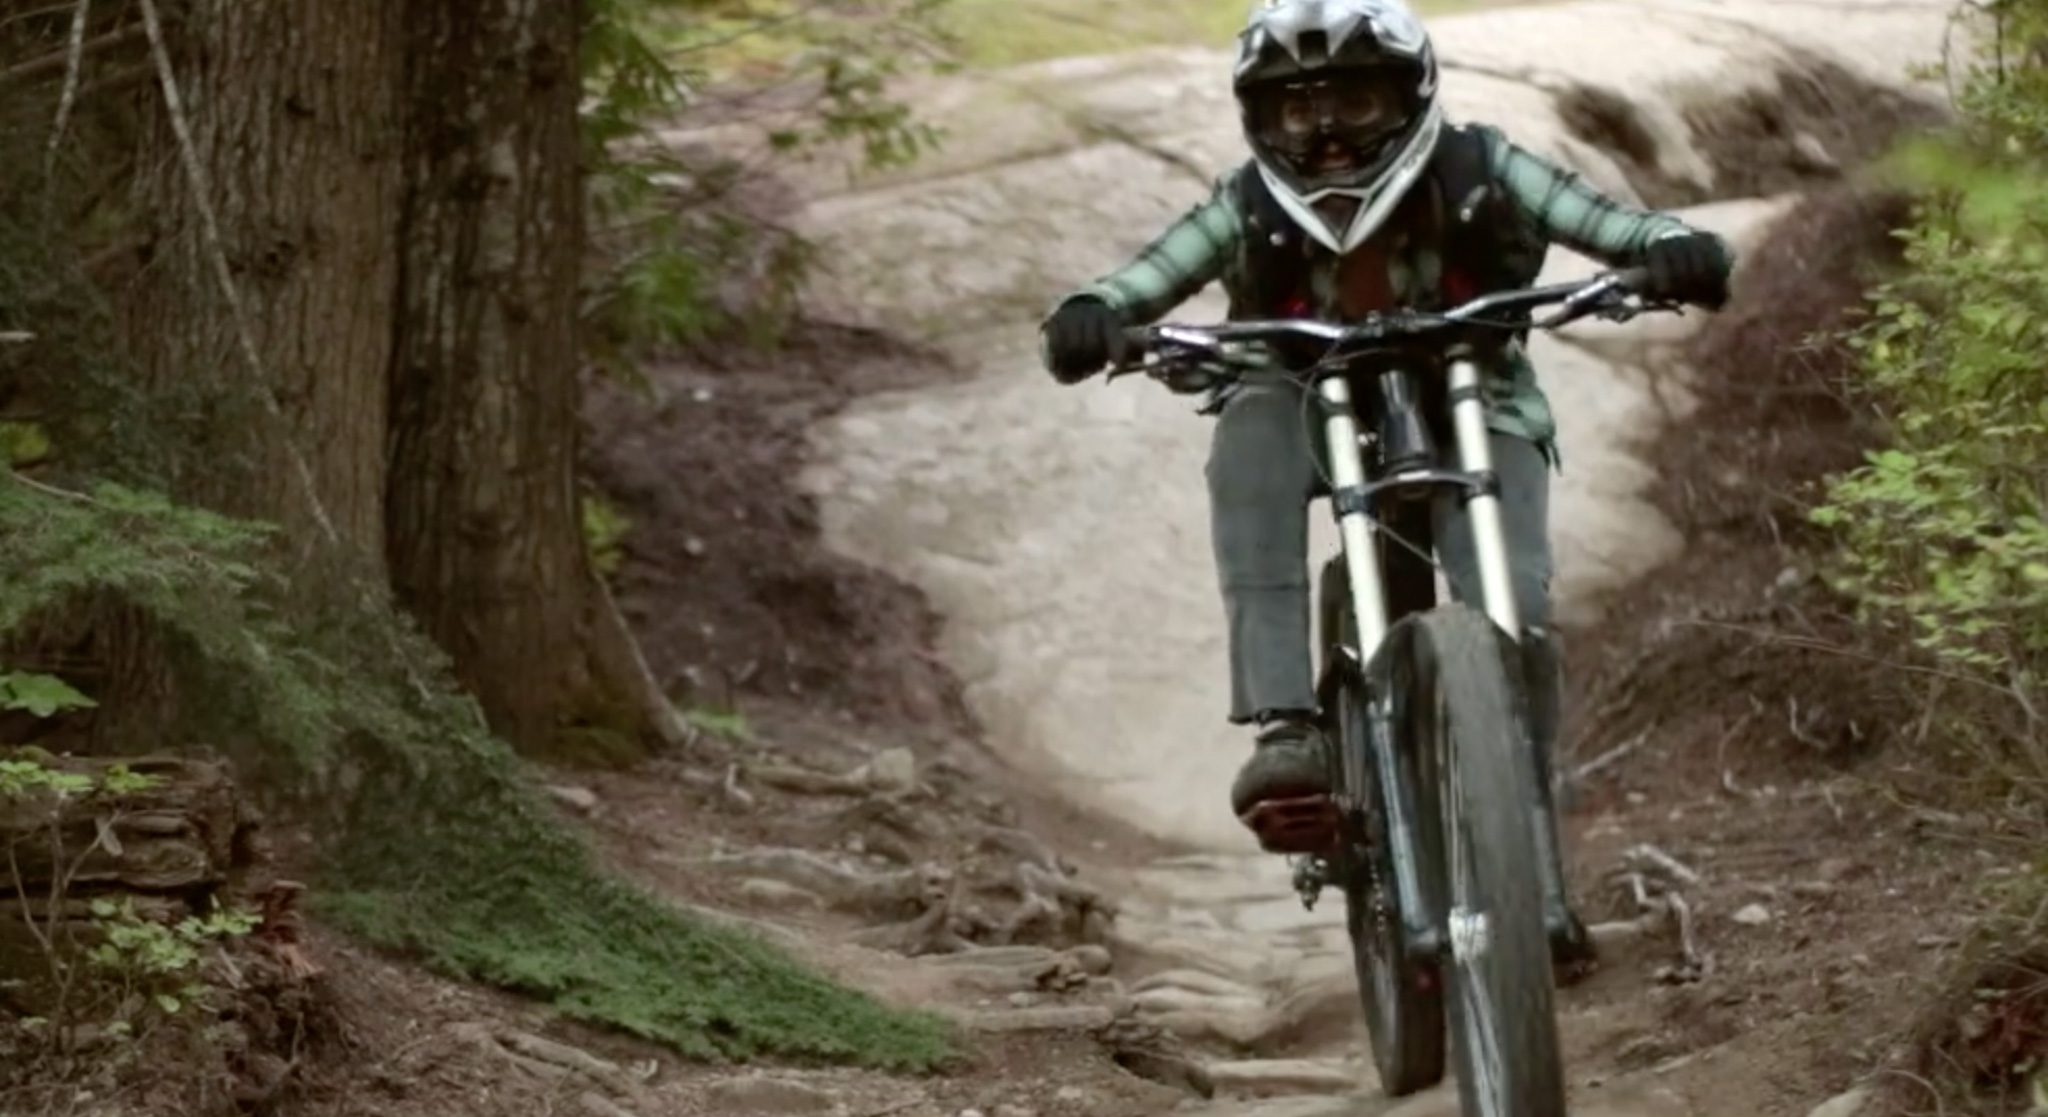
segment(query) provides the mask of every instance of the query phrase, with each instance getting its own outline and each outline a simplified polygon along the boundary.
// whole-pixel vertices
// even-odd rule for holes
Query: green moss
[[[687,724],[705,733],[739,742],[751,742],[753,738],[751,726],[744,713],[736,710],[725,710],[706,707],[689,707],[681,713]]]
[[[39,423],[11,420],[0,420],[0,460],[17,467],[25,467],[38,464],[46,460],[52,452],[52,445],[46,430]]]
[[[586,492],[580,500],[582,530],[593,566],[600,575],[608,579],[616,574],[624,559],[623,542],[632,529],[632,522],[617,505],[598,493]]]
[[[394,787],[377,814],[407,819],[405,827],[364,820],[326,910],[345,927],[377,943],[414,953],[444,972],[513,989],[545,1000],[571,1018],[612,1026],[701,1058],[746,1058],[769,1055],[907,1070],[933,1069],[948,1056],[946,1036],[935,1018],[896,1011],[814,975],[781,951],[754,938],[689,920],[644,893],[595,872],[582,846],[550,823],[526,794],[493,780],[460,797],[407,795],[411,783]]]

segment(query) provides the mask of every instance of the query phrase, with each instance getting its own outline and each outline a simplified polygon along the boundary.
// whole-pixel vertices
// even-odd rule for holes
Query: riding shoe
[[[1324,737],[1319,727],[1305,717],[1283,717],[1266,724],[1259,735],[1252,755],[1241,768],[1232,786],[1231,801],[1233,812],[1241,818],[1262,803],[1327,796],[1331,791]]]

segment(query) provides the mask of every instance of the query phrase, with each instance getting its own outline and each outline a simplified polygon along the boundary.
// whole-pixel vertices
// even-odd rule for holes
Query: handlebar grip
[[[1119,332],[1112,358],[1114,364],[1125,364],[1138,361],[1149,355],[1151,347],[1151,330],[1147,327],[1126,327]]]

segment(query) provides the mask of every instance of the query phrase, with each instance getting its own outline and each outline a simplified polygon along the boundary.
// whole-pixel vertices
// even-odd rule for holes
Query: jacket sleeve
[[[1549,240],[1618,268],[1637,264],[1650,243],[1661,238],[1700,232],[1671,214],[1628,207],[1585,182],[1582,177],[1511,142],[1495,128],[1483,127],[1490,149],[1489,161],[1494,179],[1518,212]],[[1726,241],[1715,235],[1726,265],[1733,266],[1734,254]]]
[[[1209,200],[1182,216],[1124,266],[1069,295],[1060,305],[1079,297],[1095,297],[1107,303],[1131,325],[1154,323],[1223,274],[1242,236],[1242,218],[1235,200],[1234,176],[1227,176],[1217,183]]]

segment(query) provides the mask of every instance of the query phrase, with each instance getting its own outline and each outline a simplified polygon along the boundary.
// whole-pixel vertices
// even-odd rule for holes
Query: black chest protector
[[[1483,294],[1525,288],[1539,276],[1548,245],[1520,218],[1493,179],[1485,136],[1469,126],[1443,129],[1430,165],[1391,220],[1426,221],[1442,262],[1439,286],[1428,309],[1453,306]],[[1230,318],[1239,319],[1313,316],[1317,312],[1309,287],[1311,271],[1331,253],[1304,233],[1273,196],[1254,163],[1248,163],[1236,178],[1237,201],[1247,220],[1242,275],[1231,294]]]

